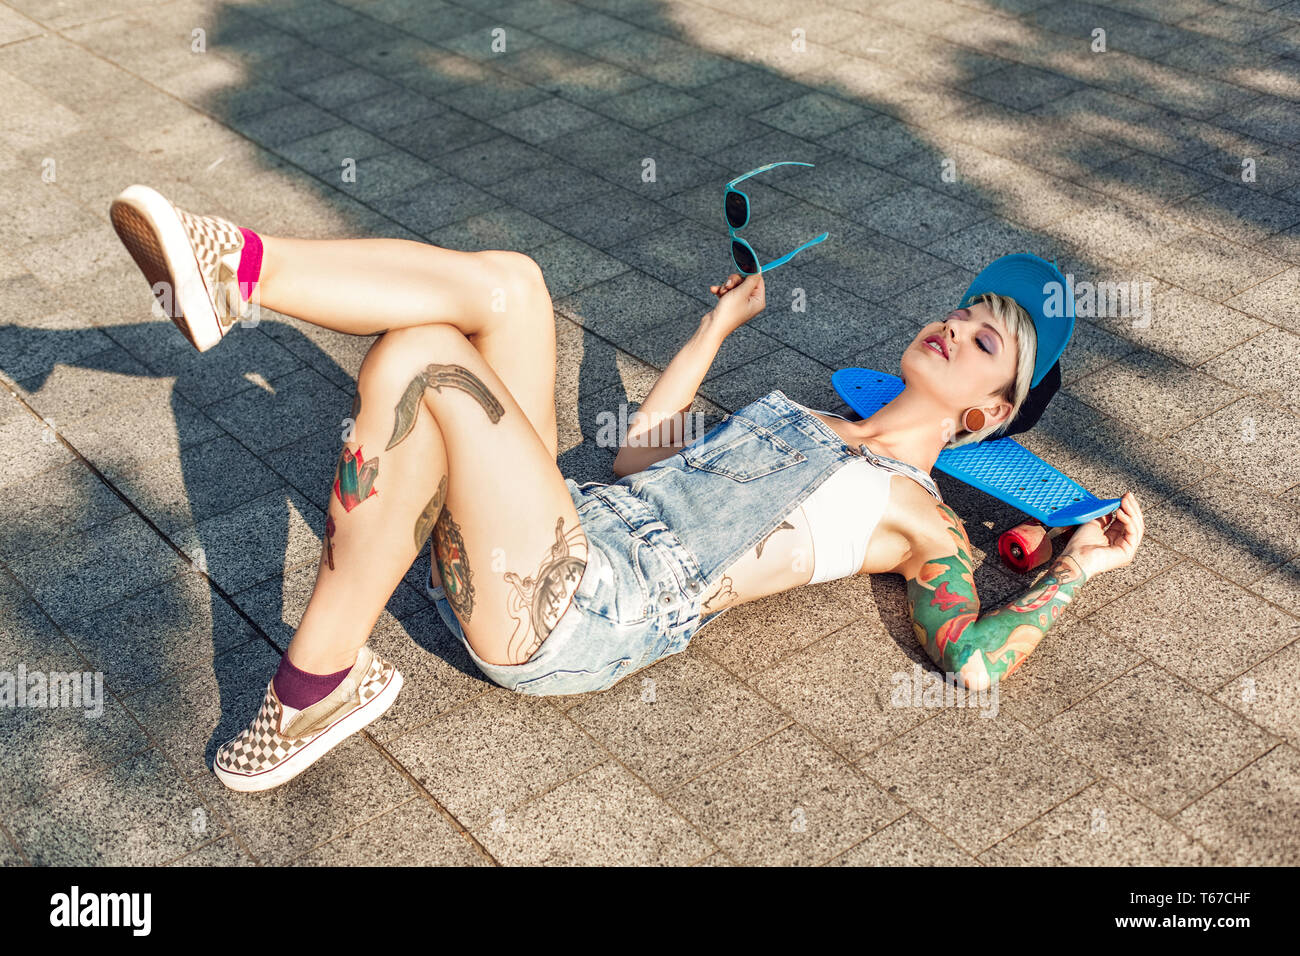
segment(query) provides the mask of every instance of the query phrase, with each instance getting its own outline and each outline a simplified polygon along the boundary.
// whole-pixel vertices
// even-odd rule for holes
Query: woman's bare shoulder
[[[936,498],[914,481],[904,476],[896,476],[894,501],[898,502],[891,519],[899,535],[906,544],[903,556],[898,565],[890,570],[911,578],[927,560],[957,554],[960,545],[969,553],[970,546],[963,522],[951,507]]]

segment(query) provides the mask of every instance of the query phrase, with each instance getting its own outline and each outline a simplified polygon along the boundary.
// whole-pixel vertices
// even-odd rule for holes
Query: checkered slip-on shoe
[[[216,216],[197,216],[175,206],[151,187],[137,184],[129,186],[112,201],[109,215],[117,234],[148,281],[164,311],[201,353],[219,342],[238,320],[249,316],[253,301],[244,302],[239,293],[236,275],[245,238],[234,223]]]
[[[366,727],[387,711],[403,686],[403,677],[395,667],[364,645],[352,670],[337,688],[322,700],[300,711],[283,704],[274,693],[274,680],[269,682],[259,713],[245,730],[219,748],[214,763],[214,772],[227,787],[242,792],[267,790],[281,785],[300,774],[346,738]]]

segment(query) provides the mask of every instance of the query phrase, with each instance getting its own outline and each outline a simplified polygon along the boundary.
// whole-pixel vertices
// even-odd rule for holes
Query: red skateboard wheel
[[[998,552],[1005,565],[1023,574],[1049,561],[1053,553],[1052,536],[1044,525],[1032,520],[1012,528],[1000,535],[998,541]]]

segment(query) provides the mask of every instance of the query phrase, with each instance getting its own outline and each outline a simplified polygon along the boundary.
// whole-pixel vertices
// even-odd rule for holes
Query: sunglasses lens
[[[747,274],[754,274],[758,272],[758,265],[753,255],[747,246],[739,242],[733,240],[732,246],[733,258],[740,269]]]
[[[725,199],[725,211],[728,224],[733,228],[740,228],[746,223],[748,216],[748,203],[746,198],[738,192],[733,191],[727,193]]]

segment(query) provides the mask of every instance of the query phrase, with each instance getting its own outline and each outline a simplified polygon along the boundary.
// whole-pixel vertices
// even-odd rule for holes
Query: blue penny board
[[[941,451],[934,466],[947,474],[1017,508],[1050,528],[1082,524],[1117,509],[1122,499],[1099,499],[1010,437],[1003,438]],[[891,401],[903,390],[903,381],[896,376],[861,368],[845,368],[832,373],[832,385],[849,406],[865,419]]]

